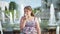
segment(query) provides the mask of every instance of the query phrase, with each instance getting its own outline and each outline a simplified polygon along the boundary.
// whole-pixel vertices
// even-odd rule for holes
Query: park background
[[[60,34],[60,0],[0,0],[0,33],[3,34],[19,34],[20,32],[20,20],[24,13],[24,7],[27,6],[31,6],[33,10],[34,14],[38,19],[40,24],[41,29],[41,33],[44,34]]]

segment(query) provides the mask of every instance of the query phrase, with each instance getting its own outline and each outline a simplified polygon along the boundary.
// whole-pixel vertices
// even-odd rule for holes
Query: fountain
[[[1,20],[0,23],[0,28],[1,34],[3,34],[2,25],[1,24]]]
[[[2,22],[5,23],[5,16],[3,11],[2,14]]]
[[[5,15],[4,14],[5,6],[1,5],[1,10],[2,18],[2,22],[5,23]]]
[[[10,24],[13,24],[12,15],[11,11],[10,14]]]
[[[59,24],[56,28],[56,34],[59,34]]]
[[[0,4],[1,10],[5,11],[5,7],[6,7],[8,11],[9,9],[9,2],[4,1],[0,1]]]
[[[57,34],[59,34],[59,30],[60,20],[60,11],[59,13],[58,11],[57,16],[59,20],[57,21],[58,25],[56,31]]]
[[[50,15],[49,24],[48,24],[51,29],[57,28],[56,29],[56,34],[59,34],[59,26],[56,22],[55,16],[55,12],[53,4],[51,4],[50,9]]]
[[[14,23],[16,19],[16,10],[14,10]]]
[[[38,21],[39,19],[39,23],[41,23],[41,18],[39,16]]]
[[[50,9],[50,14],[49,25],[55,26],[56,25],[52,25],[56,23],[55,14],[55,12],[53,4],[51,4]]]

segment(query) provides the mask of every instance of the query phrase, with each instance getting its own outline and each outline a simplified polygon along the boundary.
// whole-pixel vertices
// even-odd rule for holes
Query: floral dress
[[[23,29],[22,33],[27,34],[37,34],[37,31],[35,27],[36,27],[36,23],[34,18],[33,20],[29,21],[26,21],[26,24],[24,28]]]

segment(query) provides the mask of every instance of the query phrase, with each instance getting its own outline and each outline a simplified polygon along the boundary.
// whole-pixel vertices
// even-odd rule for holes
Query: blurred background
[[[27,6],[31,6],[33,10],[35,16],[38,18],[41,29],[41,33],[44,34],[60,34],[60,0],[0,0],[0,34],[20,34],[20,20],[21,18],[24,14],[24,7]]]

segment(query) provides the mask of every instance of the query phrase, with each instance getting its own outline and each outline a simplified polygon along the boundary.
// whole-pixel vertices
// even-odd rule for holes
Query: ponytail
[[[34,16],[34,14],[35,13],[31,12],[31,16]]]

